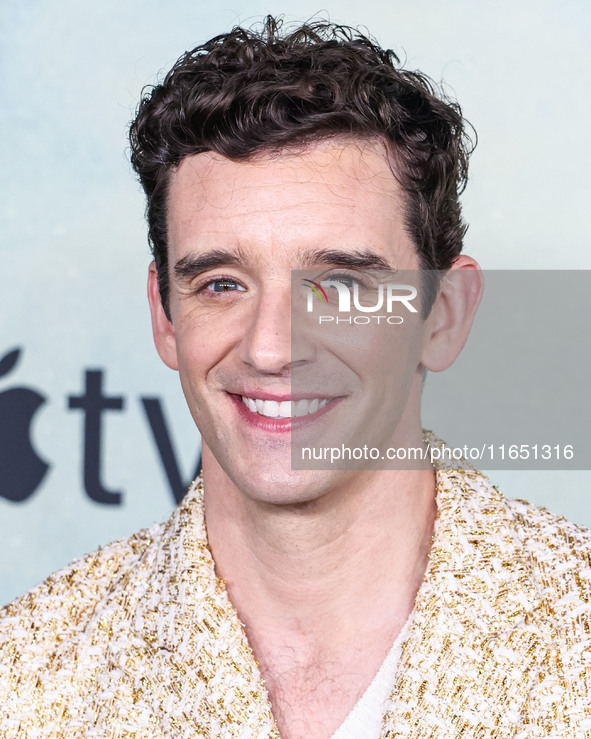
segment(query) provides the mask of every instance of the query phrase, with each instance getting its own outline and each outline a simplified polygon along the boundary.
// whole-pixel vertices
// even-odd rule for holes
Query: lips
[[[329,403],[331,399],[325,398],[316,398],[292,400],[283,400],[279,401],[269,399],[253,398],[245,396],[241,396],[242,402],[247,409],[252,413],[272,419],[289,419],[298,417],[302,417],[313,414],[322,409]]]

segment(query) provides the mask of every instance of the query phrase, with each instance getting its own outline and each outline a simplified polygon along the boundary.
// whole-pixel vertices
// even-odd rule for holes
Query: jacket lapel
[[[437,519],[427,572],[416,599],[412,625],[403,649],[396,682],[384,720],[383,737],[442,738],[454,737],[514,737],[530,688],[549,645],[538,592],[514,522],[503,498],[479,472],[441,471],[437,473]]]
[[[190,492],[148,549],[127,583],[117,589],[111,602],[103,604],[101,610],[102,632],[107,628],[111,636],[110,659],[117,688],[117,701],[99,700],[99,725],[144,726],[148,715],[154,729],[147,734],[132,734],[137,737],[240,737],[246,739],[279,738],[264,684],[237,613],[229,601],[223,581],[217,578],[207,542],[203,513],[202,491],[198,485]],[[126,676],[125,680],[116,679],[121,670]]]

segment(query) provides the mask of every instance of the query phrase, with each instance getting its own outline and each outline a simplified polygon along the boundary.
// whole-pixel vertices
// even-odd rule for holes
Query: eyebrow
[[[318,265],[353,268],[360,269],[370,269],[396,271],[394,267],[383,257],[368,249],[355,249],[351,251],[336,249],[320,249],[305,252],[302,256],[302,265],[304,269],[311,268]]]
[[[309,251],[301,251],[300,256],[300,269],[309,269],[320,265],[346,268],[396,271],[394,267],[384,258],[369,249],[355,249],[351,251],[339,249],[317,249]],[[182,279],[192,279],[206,271],[230,265],[246,265],[250,261],[239,247],[238,249],[215,249],[204,254],[190,254],[185,256],[174,265],[173,271],[175,276]]]
[[[204,254],[191,254],[187,255],[178,261],[174,266],[173,270],[175,277],[183,279],[191,279],[206,271],[230,265],[240,265],[244,264],[248,261],[240,249],[235,250],[223,249],[215,249]]]

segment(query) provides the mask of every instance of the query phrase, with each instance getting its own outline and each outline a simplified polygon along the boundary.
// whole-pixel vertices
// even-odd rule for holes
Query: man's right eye
[[[231,279],[215,279],[207,283],[203,288],[205,290],[209,292],[221,293],[235,291],[245,291],[245,288],[237,282]]]

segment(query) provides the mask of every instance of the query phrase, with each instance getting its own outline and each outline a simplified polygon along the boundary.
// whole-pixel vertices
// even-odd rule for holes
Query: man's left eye
[[[238,283],[232,280],[226,279],[219,279],[211,282],[206,285],[206,289],[213,292],[245,291],[244,287]]]
[[[348,276],[337,276],[336,278],[332,278],[332,281],[341,283],[345,285],[348,289],[352,289],[355,283],[359,284],[359,281],[352,277]]]
[[[362,282],[360,278],[356,276],[345,274],[338,274],[334,275],[331,275],[323,281],[329,281],[333,283],[337,282],[342,284],[349,289],[353,289],[354,285],[362,286]]]

